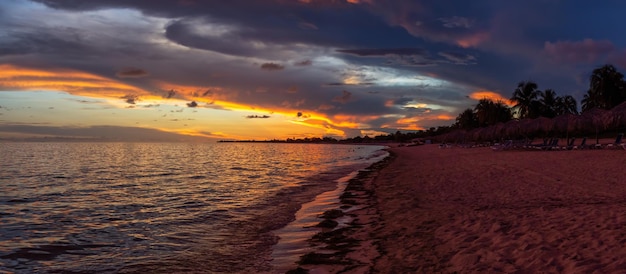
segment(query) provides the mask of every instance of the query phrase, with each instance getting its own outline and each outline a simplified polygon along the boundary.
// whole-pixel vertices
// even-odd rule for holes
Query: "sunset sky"
[[[622,29],[626,24],[625,1],[570,1],[548,0],[520,1],[318,0],[36,0],[1,0],[0,8],[0,139],[36,137],[107,138],[122,140],[170,140],[182,134],[217,139],[253,139],[372,136],[401,130],[410,131],[454,123],[454,119],[464,108],[473,107],[480,98],[509,98],[519,81],[533,80],[542,89],[552,88],[560,95],[573,95],[579,102],[586,91],[591,70],[607,63],[626,71],[626,38]]]

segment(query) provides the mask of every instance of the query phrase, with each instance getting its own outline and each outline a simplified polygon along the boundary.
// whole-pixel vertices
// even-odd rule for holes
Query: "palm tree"
[[[596,107],[606,109],[610,109],[626,100],[626,83],[624,80],[624,75],[616,70],[614,66],[608,64],[601,67],[594,69],[590,77],[590,86],[588,91],[583,100],[583,109],[586,110]]]
[[[532,112],[536,105],[536,100],[539,93],[537,89],[538,87],[536,83],[529,81],[525,82],[520,82],[514,92],[510,100],[516,103],[514,107],[517,111],[518,116],[520,119],[534,116]]]
[[[503,101],[499,100],[498,101],[494,103],[494,107],[493,112],[495,119],[491,125],[492,125],[496,124],[500,122],[505,123],[513,119],[513,116],[510,108]]]
[[[582,100],[581,101],[582,108],[582,112],[586,112],[587,111],[596,108],[598,108],[603,104],[599,101],[601,101],[600,96],[598,93],[591,90],[588,90],[587,94],[584,95]]]
[[[465,110],[456,118],[456,122],[455,126],[458,128],[467,130],[472,129],[478,127],[478,121],[476,116],[473,110],[469,108]]]
[[[552,118],[556,116],[557,101],[558,97],[555,91],[551,89],[547,89],[543,92],[539,91],[540,99],[539,98],[540,106],[539,104],[540,112],[540,116],[543,116],[548,118]]]
[[[481,99],[474,109],[476,118],[479,126],[486,126],[493,125],[499,122],[506,122],[512,119],[512,115],[510,110],[507,105],[500,101],[495,102],[491,100],[485,98]]]
[[[577,105],[577,103],[574,97],[570,95],[565,95],[567,96],[557,97],[556,101],[556,105],[555,112],[556,110],[556,115],[569,114],[578,114]]]

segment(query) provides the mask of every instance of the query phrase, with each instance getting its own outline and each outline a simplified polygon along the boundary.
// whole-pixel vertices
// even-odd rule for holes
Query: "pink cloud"
[[[478,32],[476,33],[472,33],[463,37],[461,37],[456,40],[456,44],[464,48],[476,47],[482,44],[487,41],[490,37],[490,33],[488,32]]]
[[[585,39],[581,41],[569,41],[545,42],[544,47],[544,54],[548,55],[549,59],[555,62],[562,63],[596,63],[605,59],[610,54],[615,51],[615,47],[613,43],[607,40],[595,41],[591,39]]]

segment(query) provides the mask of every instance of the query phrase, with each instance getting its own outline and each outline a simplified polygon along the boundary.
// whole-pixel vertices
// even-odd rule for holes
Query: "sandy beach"
[[[351,212],[356,220],[348,238],[359,240],[344,256],[350,258],[351,268],[344,265],[303,266],[312,273],[338,272],[361,273],[620,273],[626,273],[626,180],[625,172],[626,150],[526,151],[520,150],[495,152],[488,148],[454,148],[440,149],[436,144],[412,147],[395,147],[390,149],[393,155],[384,168],[360,181],[370,198],[361,200],[362,206]]]

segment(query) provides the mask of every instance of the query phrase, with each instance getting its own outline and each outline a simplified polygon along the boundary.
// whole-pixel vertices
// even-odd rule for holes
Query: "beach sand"
[[[335,242],[347,242],[346,237],[355,243],[343,255],[342,263],[325,264],[321,262],[301,266],[313,273],[342,272],[361,273],[626,273],[626,154],[624,150],[532,151],[493,151],[489,148],[454,148],[440,149],[436,144],[412,147],[395,147],[390,149],[393,155],[382,168],[359,181],[368,197],[357,201],[362,205],[352,212],[355,221],[347,236]]]

